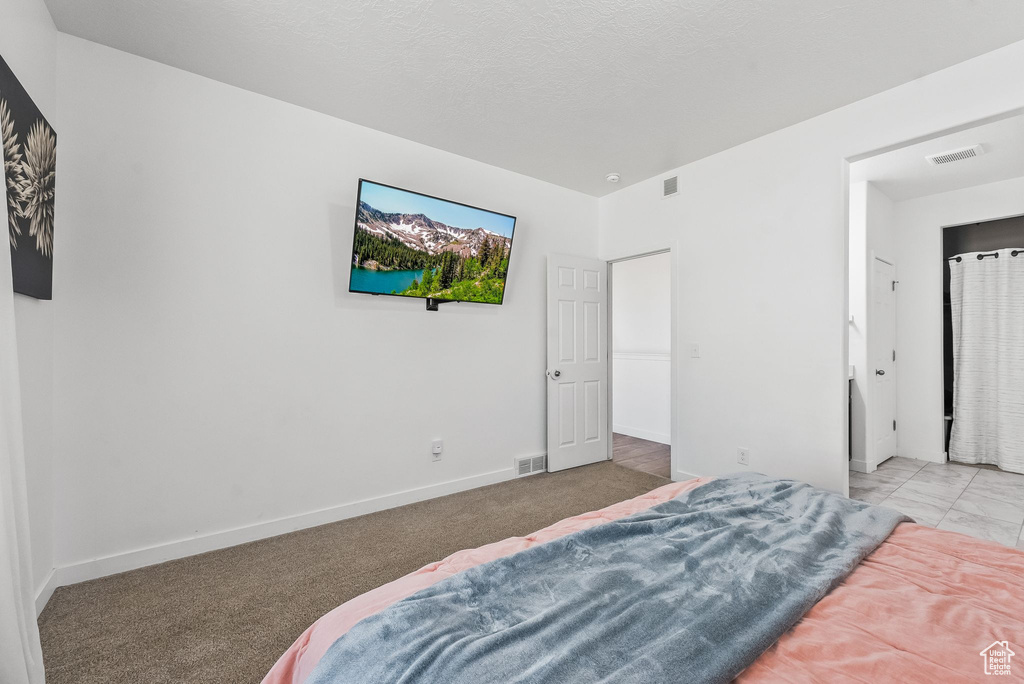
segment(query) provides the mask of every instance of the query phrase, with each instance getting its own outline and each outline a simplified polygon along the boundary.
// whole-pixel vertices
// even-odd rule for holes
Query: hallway
[[[627,468],[657,475],[666,478],[670,478],[670,446],[618,433],[613,433],[613,462]]]

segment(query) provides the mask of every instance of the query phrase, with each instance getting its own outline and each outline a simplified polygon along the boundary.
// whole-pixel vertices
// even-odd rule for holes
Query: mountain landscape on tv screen
[[[502,301],[512,239],[482,228],[469,229],[450,226],[431,219],[423,214],[385,213],[361,201],[357,209],[353,256],[351,289],[356,291],[430,298],[495,303]]]

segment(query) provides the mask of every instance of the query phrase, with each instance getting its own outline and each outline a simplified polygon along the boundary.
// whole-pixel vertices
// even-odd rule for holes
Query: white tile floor
[[[940,464],[895,456],[882,464],[871,475],[850,471],[850,497],[856,499],[897,509],[925,525],[954,531],[1024,549],[1024,475],[952,463]]]

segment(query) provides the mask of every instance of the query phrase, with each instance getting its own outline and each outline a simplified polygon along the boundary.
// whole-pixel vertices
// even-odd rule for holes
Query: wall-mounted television
[[[367,180],[360,179],[356,210],[349,292],[428,299],[428,309],[432,302],[456,301],[499,304],[503,302],[516,217]]]

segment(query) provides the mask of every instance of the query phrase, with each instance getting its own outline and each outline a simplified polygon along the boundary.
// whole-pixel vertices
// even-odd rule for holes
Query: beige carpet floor
[[[280,655],[311,622],[343,602],[459,550],[533,532],[560,519],[631,498],[668,482],[663,478],[606,462],[561,472],[523,478],[58,589],[39,619],[48,684],[140,683],[145,684],[216,682],[225,683],[258,683]]]

